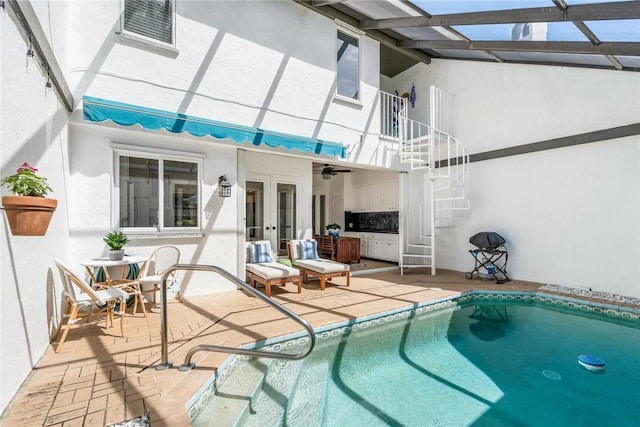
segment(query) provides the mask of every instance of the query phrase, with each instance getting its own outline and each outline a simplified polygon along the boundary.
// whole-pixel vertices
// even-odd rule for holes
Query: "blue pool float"
[[[578,363],[582,366],[588,370],[593,371],[603,371],[606,366],[604,360],[594,356],[588,355],[579,355],[578,359]]]

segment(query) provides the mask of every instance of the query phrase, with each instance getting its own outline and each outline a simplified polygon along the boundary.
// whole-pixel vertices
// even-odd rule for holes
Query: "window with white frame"
[[[345,32],[337,30],[337,87],[336,91],[337,95],[347,98],[356,100],[359,99],[359,39],[356,37]]]
[[[116,164],[118,181],[117,196],[118,228],[131,232],[160,231],[200,231],[200,211],[201,204],[200,195],[200,186],[202,165],[200,159],[187,159],[160,155],[154,156],[138,153],[132,154],[123,152],[117,154]]]
[[[152,40],[174,45],[174,12],[175,0],[123,0],[124,5],[123,18],[123,32],[132,33],[138,36]]]

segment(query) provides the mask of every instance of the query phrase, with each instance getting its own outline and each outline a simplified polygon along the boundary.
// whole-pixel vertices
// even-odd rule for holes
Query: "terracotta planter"
[[[18,236],[43,236],[46,232],[53,214],[57,206],[57,200],[43,197],[23,196],[2,196],[2,202],[12,234]]]

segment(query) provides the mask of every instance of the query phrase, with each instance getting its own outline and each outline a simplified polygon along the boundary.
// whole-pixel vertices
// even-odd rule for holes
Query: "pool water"
[[[315,350],[302,361],[257,360],[251,359],[237,364],[226,383],[233,384],[233,378],[249,366],[262,366],[266,373],[248,410],[228,425],[269,426],[483,426],[640,426],[640,327],[637,320],[610,322],[605,317],[529,304],[477,302],[467,306],[457,306],[412,316],[370,327],[361,327],[328,339],[318,340]],[[194,426],[227,425],[220,417],[220,412],[211,413],[211,405],[202,410],[193,422]],[[607,363],[603,373],[591,372],[578,364],[578,355],[594,355]],[[219,396],[235,395],[220,387]]]

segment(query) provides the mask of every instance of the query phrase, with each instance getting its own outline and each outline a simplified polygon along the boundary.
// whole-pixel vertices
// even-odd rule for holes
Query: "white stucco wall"
[[[68,44],[69,84],[78,99],[86,95],[228,122],[332,141],[349,143],[368,133],[377,138],[378,118],[377,109],[379,44],[365,36],[360,39],[361,67],[361,98],[358,104],[334,100],[336,23],[292,2],[176,2],[176,51],[169,51],[123,39],[115,34],[120,30],[120,0],[104,2],[72,2],[69,9]],[[70,185],[74,210],[71,222],[72,247],[93,248],[93,252],[100,253],[105,249],[100,238],[112,225],[110,192],[112,167],[110,142],[205,152],[205,238],[182,239],[186,261],[219,265],[234,273],[243,274],[234,252],[214,249],[237,244],[238,228],[237,219],[241,214],[242,181],[236,172],[220,170],[237,164],[236,149],[243,146],[235,144],[211,144],[211,138],[196,138],[110,126],[74,124],[70,138],[72,171]],[[310,226],[311,184],[311,162],[284,157],[264,157],[252,166],[253,157],[247,156],[247,171],[267,169],[267,173],[303,177],[299,199],[301,217],[299,235],[308,235]],[[232,198],[219,207],[217,197],[211,195],[222,172],[239,185]],[[353,160],[389,162],[389,158],[380,156],[372,143],[349,152]],[[128,252],[148,250],[159,242],[136,239]],[[210,291],[188,284],[187,295]],[[95,199],[96,192],[102,196],[91,205],[85,204],[86,196]],[[224,284],[217,283],[213,290],[227,289]],[[79,261],[83,251],[70,255]],[[81,123],[80,111],[75,112],[76,122]],[[214,204],[214,211],[208,212],[210,202]]]
[[[70,174],[68,179],[69,203],[73,208],[69,213],[70,224],[69,232],[71,240],[69,258],[77,264],[88,258],[106,255],[107,248],[102,241],[102,236],[113,229],[112,182],[114,171],[113,143],[127,146],[133,149],[153,148],[184,156],[194,155],[203,157],[203,175],[201,207],[203,211],[202,220],[203,236],[160,237],[147,237],[131,234],[132,243],[125,248],[129,255],[147,255],[156,247],[163,244],[176,244],[183,250],[183,263],[217,265],[237,275],[237,251],[230,249],[238,247],[237,216],[238,198],[243,198],[237,178],[237,147],[218,144],[211,138],[178,137],[166,132],[152,132],[141,130],[129,130],[114,126],[104,126],[88,124],[75,124],[71,126],[69,154]],[[209,273],[182,273],[180,281],[185,296],[195,295],[230,289],[230,283]],[[232,185],[232,195],[228,198],[220,198],[217,192],[218,178],[224,174]]]
[[[640,151],[640,136],[624,138],[473,163],[470,167],[471,179],[471,208],[467,218],[452,228],[438,229],[438,267],[470,272],[473,266],[468,239],[478,231],[497,231],[507,239],[510,253],[508,270],[513,278],[595,289],[640,297]],[[417,65],[393,79],[391,86],[406,87],[415,82],[418,94],[416,110],[427,111],[428,86],[432,84],[454,95],[455,133],[471,154],[636,123],[640,115],[640,80],[636,73],[573,68],[498,64],[434,60],[430,66]]]
[[[57,297],[60,293],[58,275],[53,263],[55,257],[65,258],[67,251],[67,205],[65,187],[65,175],[68,170],[66,158],[67,124],[68,114],[52,89],[45,88],[46,76],[38,66],[39,59],[27,59],[28,40],[17,24],[8,4],[5,11],[0,12],[0,152],[0,177],[12,175],[25,161],[39,169],[38,174],[47,178],[54,191],[48,196],[59,201],[46,236],[12,236],[4,212],[0,213],[3,222],[0,228],[0,272],[1,276],[0,311],[0,413],[4,410],[20,386],[47,348],[50,334],[55,328],[60,308]],[[4,186],[1,195],[11,195]]]
[[[115,34],[119,29],[120,0],[73,2],[68,33],[70,44],[70,85],[77,98],[86,95],[183,113],[201,117],[348,144],[358,144],[350,150],[350,159],[365,162],[390,162],[390,158],[381,156],[375,144],[359,144],[361,137],[377,139],[379,118],[377,112],[379,76],[379,43],[365,36],[360,39],[361,71],[360,99],[356,104],[335,99],[336,37],[338,25],[333,21],[291,1],[177,2],[176,52],[169,52],[123,40]]]

